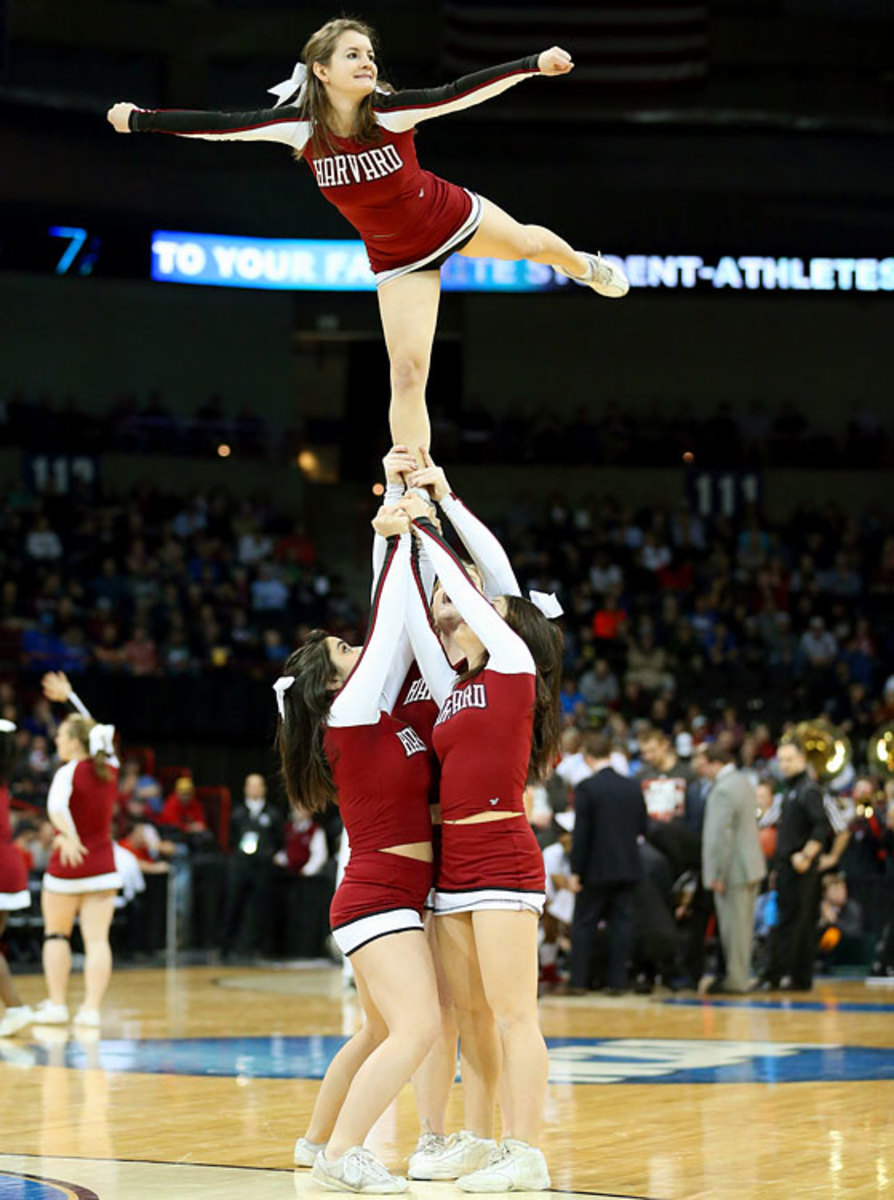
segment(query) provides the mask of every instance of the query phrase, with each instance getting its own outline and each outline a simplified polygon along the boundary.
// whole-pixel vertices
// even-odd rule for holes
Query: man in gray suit
[[[758,836],[756,792],[746,775],[735,768],[731,753],[718,743],[707,745],[696,761],[697,772],[713,783],[708,796],[703,830],[702,867],[704,886],[713,891],[720,935],[726,966],[725,979],[715,981],[709,990],[713,993],[743,993],[749,989],[755,903],[760,883],[767,871]]]

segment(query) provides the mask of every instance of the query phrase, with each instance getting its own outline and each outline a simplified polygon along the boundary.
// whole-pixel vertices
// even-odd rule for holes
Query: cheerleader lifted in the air
[[[413,137],[419,122],[480,104],[532,75],[565,75],[574,68],[570,54],[558,47],[466,76],[440,88],[396,92],[378,80],[374,31],[362,22],[342,18],[330,21],[310,37],[291,79],[269,90],[279,97],[273,109],[235,113],[143,110],[129,103],[114,104],[107,117],[118,132],[159,132],[217,140],[262,140],[286,143],[312,166],[320,189],[362,236],[377,283],[380,312],[391,366],[391,429],[393,443],[428,449],[430,441],[425,392],[440,295],[440,267],[451,254],[543,263],[607,297],[625,296],[629,284],[618,266],[598,255],[577,250],[543,226],[520,224],[490,201],[420,168]]]

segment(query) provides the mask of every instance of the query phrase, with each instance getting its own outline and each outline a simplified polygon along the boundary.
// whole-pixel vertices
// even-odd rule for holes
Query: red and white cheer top
[[[58,769],[51,783],[48,795],[47,812],[58,829],[66,828],[75,833],[87,852],[78,866],[63,866],[58,849],[53,851],[43,881],[44,889],[59,892],[87,892],[117,889],[122,883],[115,866],[111,828],[118,792],[118,767],[107,764],[110,776],[106,781],[99,777],[91,758],[67,762]]]
[[[368,146],[349,138],[331,137],[338,153],[314,153],[312,126],[296,106],[232,113],[137,109],[130,114],[129,125],[132,132],[157,132],[216,140],[261,140],[285,143],[309,162],[322,193],[356,229],[365,243],[372,269],[379,283],[434,261],[467,241],[481,220],[480,200],[475,195],[421,168],[416,155],[413,132],[421,121],[463,110],[496,96],[526,78],[539,73],[537,55],[468,75],[442,87],[373,94],[372,105],[380,136],[379,145]]]

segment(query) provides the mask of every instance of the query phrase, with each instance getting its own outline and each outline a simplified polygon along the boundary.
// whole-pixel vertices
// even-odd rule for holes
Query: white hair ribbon
[[[96,724],[89,731],[89,751],[92,756],[102,751],[108,758],[114,756],[115,751],[114,747],[115,727],[111,725]]]
[[[555,593],[548,593],[537,591],[532,589],[529,593],[529,599],[542,614],[549,619],[559,618],[563,614],[563,608]]]
[[[292,104],[296,106],[302,102],[306,90],[308,74],[306,65],[299,60],[295,65],[290,78],[268,89],[269,93],[278,97],[274,108],[281,106],[292,97]],[[375,91],[384,95],[386,89],[376,84]]]
[[[300,104],[306,87],[307,75],[306,65],[299,60],[295,65],[290,78],[268,89],[268,92],[279,97],[274,107],[278,107],[294,96],[294,104]]]
[[[285,692],[289,690],[295,681],[295,676],[282,676],[276,680],[272,686],[276,694],[276,700],[278,712],[281,720],[285,721],[285,707],[284,698]]]
[[[12,733],[16,731],[17,727],[14,722],[4,719],[0,719],[0,733]]]

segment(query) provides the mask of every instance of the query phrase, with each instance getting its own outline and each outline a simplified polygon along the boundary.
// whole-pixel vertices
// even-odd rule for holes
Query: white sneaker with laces
[[[48,999],[44,999],[33,1012],[33,1023],[45,1025],[62,1025],[69,1023],[69,1010],[65,1004],[55,1004]]]
[[[415,1149],[408,1161],[408,1178],[413,1179],[429,1179],[433,1177],[427,1173],[440,1154],[446,1147],[448,1143],[447,1137],[428,1130],[420,1135]]]
[[[98,1010],[92,1009],[88,1009],[82,1005],[78,1010],[74,1018],[74,1024],[87,1028],[98,1029],[100,1026],[100,1014]]]
[[[325,1143],[315,1143],[302,1136],[296,1140],[294,1148],[294,1162],[296,1167],[313,1167],[317,1156],[325,1147]]]
[[[593,254],[581,251],[581,253],[588,263],[588,272],[582,276],[576,276],[561,268],[555,269],[582,286],[588,286],[601,295],[610,298],[620,298],[626,295],[629,290],[629,282],[620,266],[610,262],[599,253]]]
[[[357,1145],[335,1160],[327,1160],[322,1150],[316,1157],[310,1178],[321,1187],[331,1190],[382,1195],[405,1193],[409,1187],[407,1178],[390,1174],[384,1164],[371,1152]]]
[[[419,1180],[453,1180],[477,1170],[485,1164],[496,1148],[495,1140],[479,1138],[467,1130],[448,1136],[443,1148],[422,1155],[414,1154],[410,1161],[409,1178]]]
[[[543,1191],[550,1188],[551,1182],[545,1158],[540,1150],[516,1139],[506,1139],[492,1154],[487,1164],[478,1170],[457,1180],[457,1186],[465,1192],[480,1193],[498,1193],[514,1191]]]
[[[0,1022],[0,1037],[8,1038],[13,1036],[21,1030],[32,1023],[35,1015],[29,1005],[22,1005],[8,1008]]]

